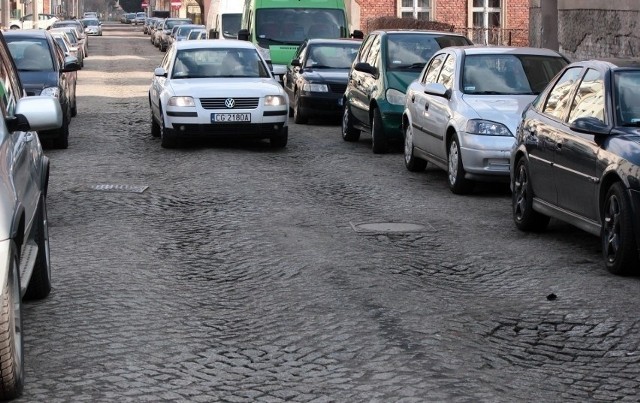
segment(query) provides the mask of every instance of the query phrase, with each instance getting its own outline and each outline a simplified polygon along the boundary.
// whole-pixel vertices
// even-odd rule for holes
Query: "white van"
[[[241,22],[243,9],[243,2],[238,0],[211,0],[206,21],[206,28],[209,33],[209,39],[237,39],[237,33],[241,26]]]

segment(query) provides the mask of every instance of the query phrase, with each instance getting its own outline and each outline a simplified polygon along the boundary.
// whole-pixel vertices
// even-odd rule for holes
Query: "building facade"
[[[390,16],[413,18],[447,23],[454,26],[456,32],[464,33],[476,43],[481,44],[496,44],[524,46],[528,44],[529,36],[529,0],[350,0],[351,17],[355,26],[366,32],[372,21],[379,17]]]

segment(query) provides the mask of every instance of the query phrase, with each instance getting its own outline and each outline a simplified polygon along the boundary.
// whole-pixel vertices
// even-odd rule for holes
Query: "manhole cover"
[[[428,228],[424,225],[412,223],[387,222],[373,223],[353,223],[352,221],[351,225],[355,232],[383,233],[397,233],[416,232],[420,232],[433,228]]]
[[[149,187],[144,185],[135,185],[113,184],[95,184],[97,185],[79,186],[72,190],[79,191],[98,191],[107,192],[130,193],[142,193]]]

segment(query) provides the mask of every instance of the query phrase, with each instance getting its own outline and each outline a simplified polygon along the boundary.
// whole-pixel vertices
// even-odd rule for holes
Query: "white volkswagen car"
[[[428,162],[447,171],[450,190],[458,195],[471,192],[475,181],[508,181],[510,152],[515,142],[514,134],[523,110],[546,86],[549,82],[568,62],[560,53],[546,49],[519,47],[449,47],[437,51],[426,65],[418,79],[411,83],[406,94],[402,125],[405,141],[404,154],[406,168],[410,171],[424,170]]]
[[[269,139],[272,147],[281,148],[286,147],[288,136],[288,98],[282,87],[274,78],[267,64],[252,43],[244,41],[230,40],[177,41],[168,51],[160,66],[155,69],[149,92],[149,100],[151,111],[151,132],[154,137],[160,137],[162,147],[168,148],[177,146],[184,138],[248,138]]]

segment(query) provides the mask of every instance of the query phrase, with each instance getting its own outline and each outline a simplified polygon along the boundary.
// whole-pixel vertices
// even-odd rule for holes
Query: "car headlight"
[[[388,89],[385,94],[387,100],[390,104],[397,105],[404,105],[405,103],[405,94],[402,92],[398,90],[394,89]]]
[[[468,120],[466,127],[466,132],[472,134],[491,136],[512,136],[512,134],[508,128],[500,123],[495,122],[486,120]]]
[[[42,96],[51,96],[59,99],[60,91],[58,87],[47,87],[43,89],[40,94]]]
[[[264,102],[265,106],[281,106],[286,105],[286,101],[284,97],[285,96],[275,95],[269,95],[265,97],[265,101]]]
[[[195,105],[194,99],[192,97],[182,96],[176,96],[170,98],[168,104],[169,106],[186,107],[194,107]]]
[[[302,89],[307,92],[328,92],[328,87],[326,84],[322,84],[304,83]]]

